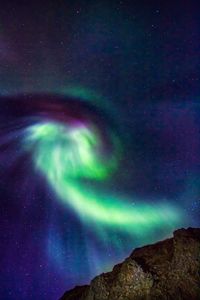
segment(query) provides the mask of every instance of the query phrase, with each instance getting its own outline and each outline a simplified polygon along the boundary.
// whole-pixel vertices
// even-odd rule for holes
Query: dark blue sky
[[[110,181],[99,184],[94,183],[94,189],[126,196],[129,203],[132,198],[155,206],[162,201],[178,207],[185,215],[178,226],[200,226],[200,220],[200,112],[199,97],[200,69],[199,65],[200,5],[197,1],[166,1],[106,1],[7,1],[1,2],[0,17],[0,172],[0,183],[2,222],[1,231],[2,237],[1,258],[4,271],[0,279],[1,283],[0,298],[6,300],[44,299],[55,300],[67,289],[74,285],[86,283],[94,276],[109,269],[131,252],[134,247],[169,236],[173,231],[160,227],[147,237],[127,236],[121,231],[107,231],[98,227],[90,228],[84,225],[73,211],[64,209],[44,178],[34,170],[30,156],[21,153],[21,137],[20,132],[38,118],[50,115],[60,119],[72,113],[77,119],[85,115],[102,129],[111,126],[120,140],[123,149],[118,171]],[[76,107],[70,103],[72,95],[81,100]],[[27,96],[35,93],[43,95],[44,101],[36,101],[34,96]],[[58,95],[64,95],[64,99],[60,99]],[[47,94],[53,95],[51,99]]]

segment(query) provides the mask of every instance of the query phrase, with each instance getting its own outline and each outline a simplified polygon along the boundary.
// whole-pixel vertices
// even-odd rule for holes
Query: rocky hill
[[[98,276],[91,281],[90,285],[86,286],[77,287],[65,293],[60,300],[149,300],[160,300],[164,299],[183,300],[200,300],[200,229],[196,228],[189,228],[187,229],[180,229],[174,232],[173,238],[162,241],[155,244],[136,249],[132,253],[125,261],[120,264],[115,266],[111,272],[102,274]]]

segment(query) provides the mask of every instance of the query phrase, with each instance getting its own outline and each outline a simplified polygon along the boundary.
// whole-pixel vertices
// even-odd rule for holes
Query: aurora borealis
[[[64,291],[76,285],[84,284],[99,273],[107,271],[130,254],[133,248],[171,236],[173,230],[180,227],[200,226],[200,159],[199,48],[198,42],[200,23],[198,13],[199,5],[183,4],[181,14],[179,4],[148,3],[121,1],[79,1],[30,1],[29,6],[23,1],[21,6],[9,1],[3,4],[0,14],[0,163],[1,219],[1,269],[2,267],[0,298],[6,300],[58,299]]]
[[[146,206],[132,208],[130,205],[125,205],[125,200],[114,198],[111,193],[99,197],[97,191],[91,192],[91,188],[87,190],[83,186],[77,183],[79,178],[90,178],[98,180],[105,180],[112,169],[116,168],[116,160],[115,153],[107,160],[102,158],[99,162],[100,151],[102,147],[102,142],[94,131],[81,124],[69,125],[69,128],[65,128],[64,124],[48,123],[34,125],[27,129],[27,135],[26,142],[32,144],[34,151],[34,159],[37,169],[43,172],[54,189],[62,200],[72,206],[81,218],[88,219],[93,219],[96,223],[100,222],[107,225],[116,226],[120,226],[127,229],[131,235],[135,230],[139,233],[149,229],[153,224],[159,226],[163,223],[170,224],[176,223],[180,216],[175,213],[174,208],[169,209],[167,206],[161,206],[156,209]]]

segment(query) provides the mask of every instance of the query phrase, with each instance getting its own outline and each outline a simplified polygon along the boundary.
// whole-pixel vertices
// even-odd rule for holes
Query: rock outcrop
[[[111,272],[101,274],[92,280],[89,286],[76,287],[70,291],[66,292],[60,300],[149,300],[196,300],[200,299],[200,229],[196,228],[189,228],[187,229],[180,229],[174,232],[173,238],[162,241],[155,244],[136,249],[132,253],[123,263],[115,266]]]

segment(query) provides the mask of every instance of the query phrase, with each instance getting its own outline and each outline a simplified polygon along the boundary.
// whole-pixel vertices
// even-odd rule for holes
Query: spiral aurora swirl
[[[127,197],[119,196],[104,191],[100,191],[92,185],[92,182],[106,182],[117,171],[120,159],[123,152],[120,140],[109,126],[101,128],[99,120],[99,115],[94,113],[92,109],[86,113],[82,114],[80,106],[75,113],[72,103],[67,103],[62,107],[57,103],[45,103],[45,107],[51,109],[41,113],[40,110],[38,116],[33,116],[36,120],[27,126],[24,130],[22,145],[24,151],[31,153],[36,170],[46,178],[48,183],[54,191],[57,196],[58,200],[62,202],[67,209],[72,208],[79,218],[86,224],[98,226],[102,226],[102,228],[113,228],[134,235],[142,236],[150,231],[163,226],[171,228],[179,221],[179,215],[175,208],[165,203],[159,203],[155,206],[148,205],[139,201],[133,206]],[[52,117],[52,107],[58,111],[61,116],[57,115]],[[85,181],[90,181],[90,187],[86,185]],[[41,119],[41,114],[45,116]]]

